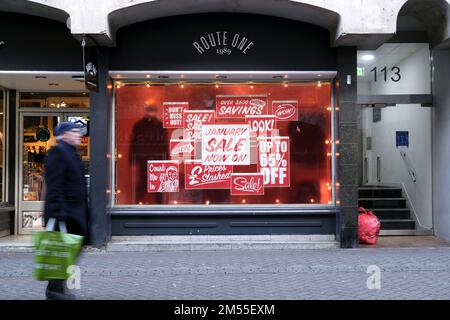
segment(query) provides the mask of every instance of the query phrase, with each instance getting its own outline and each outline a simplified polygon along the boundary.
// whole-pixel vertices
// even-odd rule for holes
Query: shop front
[[[42,179],[42,165],[46,152],[55,142],[53,128],[59,121],[75,121],[87,126],[87,134],[79,151],[85,163],[89,189],[91,241],[93,245],[106,244],[113,235],[314,234],[335,235],[343,247],[354,247],[357,240],[357,127],[355,114],[356,102],[356,47],[332,48],[329,30],[307,23],[269,16],[231,13],[213,13],[166,17],[124,26],[117,31],[115,47],[103,47],[86,35],[87,49],[95,58],[85,72],[92,72],[96,89],[90,92],[84,87],[82,44],[71,35],[63,23],[29,16],[4,13],[2,23],[10,30],[1,49],[0,80],[3,115],[2,200],[6,206],[0,222],[2,234],[26,235],[42,227],[42,208],[45,198],[45,183]],[[31,39],[21,46],[19,34],[27,34]],[[40,33],[49,36],[38,41]]]
[[[83,139],[79,151],[85,165],[85,176],[89,178],[89,159],[90,155],[89,136],[89,113],[90,101],[89,94],[84,85],[82,67],[82,54],[79,43],[70,33],[65,24],[58,21],[21,14],[0,12],[0,26],[2,31],[1,38],[2,45],[0,51],[0,160],[1,169],[0,222],[0,237],[15,236],[29,236],[33,230],[44,228],[43,211],[45,198],[44,161],[49,149],[57,143],[53,128],[61,121],[72,121],[86,127],[87,134]]]
[[[246,14],[198,14],[157,19],[123,27],[117,32],[117,46],[109,51],[107,58],[109,67],[110,121],[108,157],[109,180],[107,191],[112,235],[163,234],[336,234],[339,239],[340,227],[338,160],[339,154],[337,85],[338,75],[338,50],[330,47],[330,36],[328,30],[300,22],[272,17]]]
[[[42,180],[42,156],[54,143],[53,126],[61,120],[83,121],[89,128],[89,136],[80,152],[89,168],[89,175],[92,245],[103,245],[116,235],[191,234],[332,234],[345,247],[358,247],[358,205],[365,206],[380,215],[383,235],[416,234],[437,234],[448,238],[446,165],[448,156],[440,147],[446,136],[448,55],[445,23],[448,4],[437,0],[427,6],[418,1],[368,8],[358,1],[353,8],[329,5],[322,7],[291,1],[234,7],[225,1],[176,8],[163,1],[144,1],[139,4],[101,8],[100,21],[77,17],[79,13],[30,4],[30,13],[40,17],[8,12],[17,10],[4,5],[8,13],[0,11],[0,184],[0,236],[29,233],[41,224],[44,187]],[[363,19],[376,11],[377,24]],[[94,58],[84,65],[83,54],[87,52]]]

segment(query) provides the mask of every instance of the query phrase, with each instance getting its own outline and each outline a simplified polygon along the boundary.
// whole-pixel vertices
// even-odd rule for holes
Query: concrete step
[[[406,208],[406,199],[402,198],[359,198],[358,201],[358,206],[366,208],[373,208],[377,209],[386,208]]]
[[[398,230],[380,230],[379,236],[433,236],[434,234],[433,230],[425,229],[400,229]]]
[[[381,225],[381,229],[386,230],[414,230],[415,228],[415,221],[410,219],[388,219],[390,220],[384,219],[380,219]]]
[[[401,198],[402,196],[402,190],[401,188],[389,187],[360,187],[359,189],[358,187],[358,192],[359,198]]]
[[[381,208],[383,209],[377,208],[366,208],[367,211],[371,211],[380,219],[410,219],[411,217],[410,211],[409,209],[397,208]]]
[[[266,249],[329,249],[338,248],[339,244],[335,239],[335,235],[229,235],[223,236],[201,235],[194,235],[192,236],[113,236],[110,242],[103,248],[97,248],[86,245],[83,249],[84,252],[95,252],[99,251],[116,252],[147,251],[198,251],[202,250],[209,251],[225,250]],[[31,237],[23,236],[0,239],[0,252],[33,252],[34,250]]]
[[[23,236],[8,236],[0,238],[0,252],[33,252],[33,244],[31,235],[25,235]]]
[[[114,236],[108,244],[106,250],[111,252],[144,251],[156,251],[179,250],[184,251],[211,250],[215,251],[220,250],[271,249],[329,249],[338,248],[339,244],[335,239],[335,235],[226,235],[222,236],[202,235],[194,236]]]

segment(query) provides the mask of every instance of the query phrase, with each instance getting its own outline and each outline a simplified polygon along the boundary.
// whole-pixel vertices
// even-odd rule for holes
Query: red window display
[[[286,85],[282,84],[192,84],[124,85],[116,90],[116,180],[116,205],[141,205],[188,204],[192,205],[249,204],[330,204],[332,199],[331,144],[331,83],[303,82]]]

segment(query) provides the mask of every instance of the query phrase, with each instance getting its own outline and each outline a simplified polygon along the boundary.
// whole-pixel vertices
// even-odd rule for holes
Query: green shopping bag
[[[67,232],[64,222],[59,222],[61,232],[54,231],[56,221],[54,218],[50,218],[47,224],[46,230],[33,231],[33,236],[35,252],[35,256],[34,277],[40,281],[56,279],[67,279],[70,275],[67,271],[68,267],[74,264],[79,254],[83,244],[83,236],[71,234],[67,233]]]

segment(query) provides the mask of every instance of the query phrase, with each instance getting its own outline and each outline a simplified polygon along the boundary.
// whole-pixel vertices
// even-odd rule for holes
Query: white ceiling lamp
[[[361,57],[363,61],[369,62],[374,60],[375,58],[375,56],[371,54],[366,54]]]

